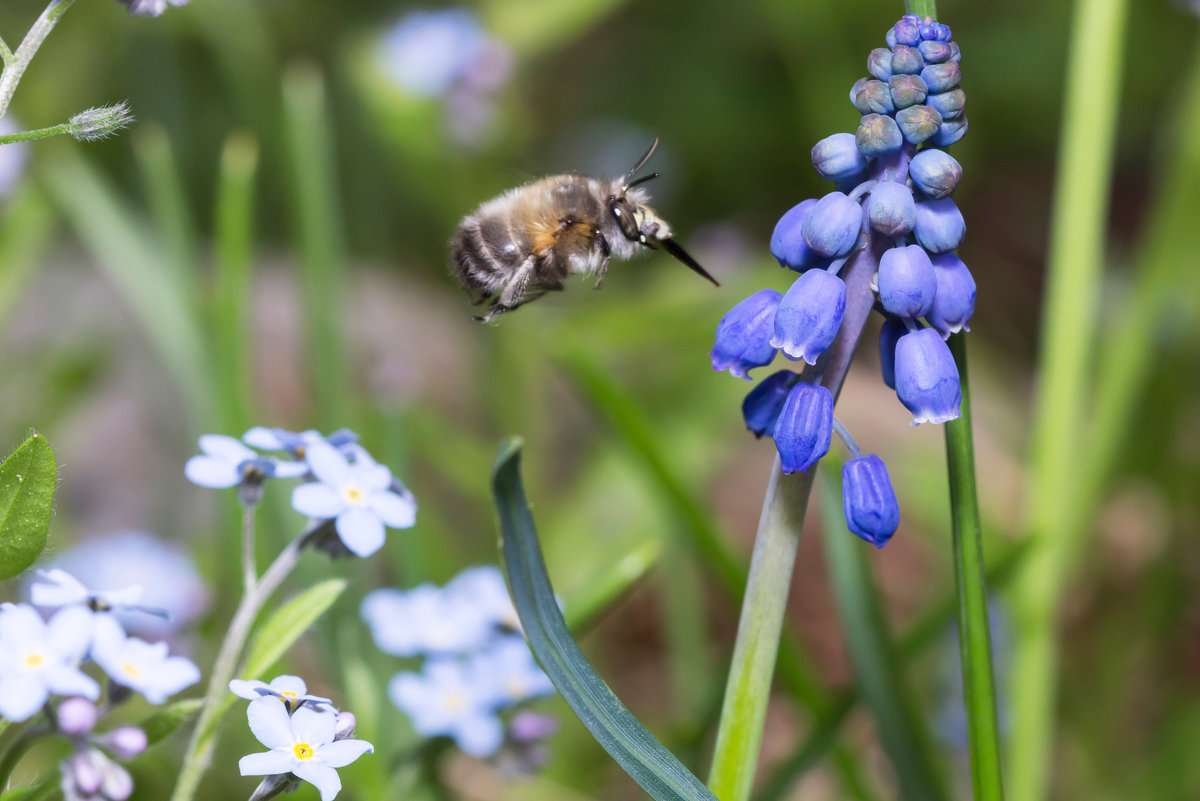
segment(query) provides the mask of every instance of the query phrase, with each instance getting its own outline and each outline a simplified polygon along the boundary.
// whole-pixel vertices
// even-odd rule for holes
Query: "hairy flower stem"
[[[36,140],[70,133],[70,127],[68,123],[63,123],[58,125],[46,128],[27,131],[1,136],[0,137],[0,145],[19,142]]]
[[[718,730],[709,787],[721,801],[746,801],[752,789],[797,546],[815,471],[782,475],[778,456],[772,470],[759,523]],[[873,295],[869,285],[886,242],[881,237],[871,236],[869,246],[857,252],[841,274],[847,288],[847,303],[838,338],[815,366],[806,368],[801,381],[819,380],[837,399],[856,345],[873,306]]]
[[[965,337],[960,333],[951,336],[948,343],[958,368],[961,388],[961,418],[945,423],[945,433],[952,517],[953,546],[958,606],[957,618],[967,722],[974,801],[1003,801],[1002,770],[985,572],[975,474]]]
[[[203,707],[186,751],[175,787],[170,797],[171,801],[190,801],[194,798],[199,782],[210,763],[217,739],[216,718],[223,697],[230,692],[228,687],[255,620],[263,605],[296,565],[301,551],[308,539],[308,531],[290,542],[258,580],[252,583],[244,594],[234,615],[213,666],[203,702]],[[248,527],[253,530],[252,519]]]
[[[73,4],[74,0],[52,0],[27,33],[16,52],[9,54],[5,46],[3,70],[0,74],[0,119],[5,115],[15,91],[26,69],[39,48],[64,12]]]

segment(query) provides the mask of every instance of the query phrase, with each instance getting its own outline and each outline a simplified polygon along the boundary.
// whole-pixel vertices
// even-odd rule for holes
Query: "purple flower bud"
[[[98,792],[104,779],[105,770],[110,762],[104,754],[95,748],[88,748],[75,752],[62,766],[65,785],[69,782],[73,789],[83,796],[90,796]]]
[[[348,711],[339,711],[336,716],[335,722],[334,741],[352,738],[354,736],[356,728],[356,716],[352,713]]]
[[[907,333],[907,328],[903,323],[894,318],[887,318],[881,328],[879,341],[882,377],[885,385],[894,390],[895,386],[895,363],[896,345],[900,337]]]
[[[772,433],[796,374],[790,370],[781,370],[763,380],[747,394],[742,405],[743,416],[747,427],[758,438]]]
[[[942,115],[943,121],[958,119],[962,114],[965,107],[965,92],[960,88],[956,88],[949,91],[930,95],[926,99],[926,104],[934,108]]]
[[[83,697],[72,697],[63,701],[57,708],[57,720],[59,729],[65,734],[72,736],[84,735],[90,732],[97,722],[97,710],[95,704]]]
[[[973,313],[976,294],[976,286],[972,276],[964,262],[951,252],[933,256],[932,264],[937,286],[937,290],[930,312],[926,316],[929,323],[946,337],[950,334],[969,329],[966,325]]]
[[[950,61],[961,62],[961,50],[960,45],[956,42],[951,41],[947,38],[946,40],[951,49]]]
[[[928,65],[921,70],[920,75],[928,87],[930,93],[940,93],[949,91],[957,87],[961,80],[961,68],[958,62],[948,61],[943,63]]]
[[[888,87],[892,104],[895,109],[902,109],[923,103],[928,93],[927,87],[920,75],[895,75],[888,81]]]
[[[919,22],[912,20],[903,18],[893,26],[897,48],[901,45],[915,46],[921,41],[919,29]]]
[[[763,289],[744,299],[722,318],[718,325],[714,347],[710,354],[713,369],[717,371],[729,370],[732,375],[750,380],[748,373],[750,369],[768,364],[775,357],[775,348],[770,344],[775,314],[781,298],[780,293],[771,289]]]
[[[924,328],[901,336],[896,346],[895,363],[896,392],[903,405],[914,414],[913,426],[924,422],[943,423],[960,417],[961,392],[957,368],[950,350],[938,332],[931,328]]]
[[[888,236],[893,237],[907,234],[912,231],[915,221],[915,203],[911,190],[904,184],[891,181],[879,181],[872,190],[867,201],[867,213],[869,222],[872,228]]]
[[[919,144],[934,136],[942,122],[940,114],[934,109],[926,105],[914,105],[896,112],[896,121],[905,139],[912,144]]]
[[[893,51],[890,65],[892,74],[896,76],[906,74],[919,74],[924,66],[923,58],[917,48],[900,44]]]
[[[102,796],[109,801],[126,801],[132,793],[133,783],[130,774],[120,765],[110,762],[105,770],[100,789]]]
[[[868,114],[863,117],[855,136],[856,147],[863,156],[870,158],[897,152],[904,144],[903,137],[894,119],[890,116],[878,114]]]
[[[806,199],[789,210],[780,218],[772,234],[770,245],[771,252],[782,266],[800,272],[812,267],[825,265],[828,261],[810,248],[804,240],[802,234],[802,223],[809,210],[817,203],[817,199]]]
[[[792,389],[785,402],[774,431],[774,437],[784,473],[805,471],[827,453],[831,442],[833,419],[833,398],[828,389],[818,384],[798,383]]]
[[[923,193],[933,199],[939,199],[949,196],[954,190],[962,175],[962,168],[958,161],[943,151],[935,149],[925,149],[915,155],[909,165],[909,174],[915,186]]]
[[[893,28],[889,28],[885,35],[885,43],[888,48],[893,48],[898,44],[894,27]]]
[[[862,208],[845,194],[835,191],[824,196],[811,208],[802,223],[801,229],[804,240],[813,250],[825,257],[836,258],[848,254],[854,246],[862,227]]]
[[[525,743],[543,740],[552,735],[558,730],[558,721],[554,716],[535,713],[526,710],[516,713],[509,725],[509,736],[516,742]]]
[[[845,284],[840,278],[824,270],[812,270],[800,275],[780,301],[774,317],[773,336],[770,341],[772,347],[782,349],[788,358],[814,364],[819,356],[827,349],[836,336],[844,313],[846,294]]]
[[[131,759],[144,751],[148,744],[146,733],[140,728],[133,726],[123,726],[106,733],[101,740],[102,744],[109,748],[114,754],[123,759]]]
[[[923,41],[931,40],[935,40],[939,33],[939,24],[930,19],[926,19],[919,27],[919,33]]]
[[[895,108],[889,84],[883,81],[863,78],[856,82],[851,91],[850,100],[855,107],[862,115],[871,113],[890,114]]]
[[[939,41],[923,41],[918,45],[918,49],[926,64],[938,64],[947,61],[951,55],[951,51],[950,47],[947,43]]]
[[[917,203],[914,231],[918,243],[932,254],[952,251],[960,246],[965,236],[965,220],[952,199],[945,198]]]
[[[952,35],[952,31],[950,27],[941,23],[935,23],[937,30],[937,40],[943,42],[950,42]]]
[[[820,177],[833,181],[859,173],[867,169],[867,160],[857,147],[854,134],[844,133],[837,133],[819,141],[811,150],[811,160]]]
[[[896,531],[899,523],[899,510],[897,500],[885,465],[877,455],[867,455],[847,461],[843,466],[842,474],[844,514],[848,528],[856,535],[879,548],[883,547]]]
[[[920,246],[911,245],[887,250],[881,257],[878,270],[878,289],[881,303],[888,312],[904,317],[917,318],[925,316],[932,306],[938,286],[930,258]]]
[[[931,144],[940,147],[946,147],[955,144],[964,136],[968,129],[968,121],[964,115],[956,119],[944,121],[938,130],[929,140]]]
[[[875,48],[869,53],[867,64],[869,73],[876,78],[883,81],[888,80],[892,74],[891,66],[892,54],[890,50],[886,48]]]

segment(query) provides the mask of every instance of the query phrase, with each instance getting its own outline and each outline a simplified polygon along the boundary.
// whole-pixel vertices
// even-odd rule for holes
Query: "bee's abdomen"
[[[522,243],[509,227],[496,218],[472,216],[463,221],[452,244],[452,259],[455,272],[461,284],[468,289],[480,289],[489,294],[504,285],[507,278],[520,264],[524,257]]]

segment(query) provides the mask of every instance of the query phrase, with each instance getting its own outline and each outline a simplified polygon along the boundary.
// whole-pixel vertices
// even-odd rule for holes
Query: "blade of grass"
[[[147,205],[168,256],[165,261],[184,297],[199,299],[199,245],[183,182],[167,135],[161,126],[152,123],[138,126],[133,139],[134,151],[141,172],[147,198]]]
[[[54,218],[47,197],[30,182],[5,200],[0,225],[0,319],[5,319],[20,297],[23,290],[35,272],[54,228]]]

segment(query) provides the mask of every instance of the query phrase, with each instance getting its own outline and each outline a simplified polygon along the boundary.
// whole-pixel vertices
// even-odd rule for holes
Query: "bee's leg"
[[[490,322],[503,313],[514,310],[526,302],[526,290],[534,271],[535,259],[531,257],[525,260],[514,272],[498,298],[493,303],[485,316],[473,318],[477,321],[485,323]]]
[[[611,255],[611,248],[606,238],[601,233],[597,232],[596,237],[596,246],[604,258],[596,272],[596,282],[593,289],[599,289],[602,281],[606,273]]]

